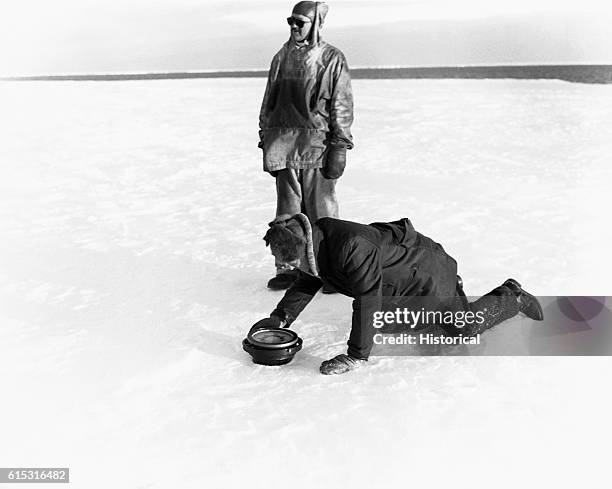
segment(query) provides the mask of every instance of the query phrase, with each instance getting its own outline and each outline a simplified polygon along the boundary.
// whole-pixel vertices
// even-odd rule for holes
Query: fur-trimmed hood
[[[308,266],[309,270],[305,270],[305,264],[300,263],[300,269],[304,272],[319,278],[319,272],[316,260],[316,253],[318,250],[319,240],[313,239],[313,229],[307,216],[301,213],[294,216],[293,217],[299,221],[305,231],[306,239],[306,253],[308,261]]]
[[[282,243],[291,247],[296,245],[300,242],[305,243],[306,247],[306,251],[307,263],[303,263],[301,259],[299,268],[304,272],[319,278],[319,272],[316,260],[316,256],[320,241],[320,233],[316,226],[313,235],[313,228],[308,218],[305,214],[299,213],[294,215],[285,214],[277,216],[269,225],[272,228],[282,226],[286,231],[287,236],[282,239]],[[269,245],[269,238],[275,239],[268,232],[264,239]]]

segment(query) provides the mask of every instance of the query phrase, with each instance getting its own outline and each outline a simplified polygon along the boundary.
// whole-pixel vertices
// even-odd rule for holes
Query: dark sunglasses
[[[306,21],[293,17],[289,17],[286,19],[288,24],[291,26],[295,24],[300,29],[305,25]]]

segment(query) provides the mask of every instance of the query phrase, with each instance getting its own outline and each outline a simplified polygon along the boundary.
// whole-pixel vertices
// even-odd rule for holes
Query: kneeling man
[[[313,226],[304,214],[278,216],[271,224],[264,238],[276,260],[299,268],[298,278],[287,291],[270,316],[257,322],[250,330],[267,327],[289,327],[324,284],[331,286],[341,293],[354,298],[351,330],[348,342],[348,351],[322,363],[320,370],[324,375],[344,373],[365,364],[372,349],[375,330],[371,322],[363,319],[372,318],[375,312],[381,310],[383,296],[408,297],[420,296],[440,298],[440,309],[464,309],[478,314],[484,321],[478,324],[466,325],[460,333],[467,335],[477,334],[521,312],[533,320],[543,320],[542,309],[536,298],[522,289],[517,280],[509,279],[500,286],[474,302],[469,303],[462,291],[461,281],[457,275],[457,262],[437,243],[416,231],[408,218],[392,222],[366,225],[328,217],[321,218]]]

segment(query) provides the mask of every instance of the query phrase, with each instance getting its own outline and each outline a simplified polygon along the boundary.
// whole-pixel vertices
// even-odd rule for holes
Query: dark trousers
[[[483,318],[481,322],[471,321],[459,326],[452,324],[418,324],[413,326],[419,331],[426,329],[435,334],[456,336],[460,334],[464,336],[472,336],[483,332],[504,321],[517,315],[519,311],[519,304],[516,295],[507,287],[501,285],[473,302],[469,302],[462,288],[461,280],[458,276],[455,296],[442,298],[427,296],[409,296],[399,297],[396,304],[392,302],[386,305],[389,311],[397,306],[404,307],[410,303],[409,309],[417,311],[422,308],[429,311],[471,312],[475,316]],[[399,333],[413,330],[409,329],[404,325],[392,325],[383,327],[380,331],[384,333]],[[359,331],[351,331],[355,336],[352,342],[357,343]],[[364,357],[363,352],[358,353]],[[353,356],[358,356],[356,351]]]
[[[445,331],[452,335],[461,334],[470,336],[481,333],[500,323],[517,315],[519,311],[519,305],[517,297],[508,287],[501,285],[473,302],[469,302],[463,290],[461,280],[458,276],[457,291],[457,295],[454,310],[459,311],[472,312],[479,315],[485,319],[481,324],[474,324],[467,325],[461,328],[453,327],[444,327]]]

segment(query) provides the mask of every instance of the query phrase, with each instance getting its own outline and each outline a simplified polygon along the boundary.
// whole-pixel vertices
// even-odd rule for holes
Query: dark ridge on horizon
[[[351,68],[351,75],[353,79],[554,79],[572,82],[606,84],[612,83],[612,65],[509,65],[505,66],[471,66],[449,67],[395,68]],[[116,81],[139,80],[189,79],[200,78],[265,78],[268,70],[246,70],[243,71],[183,72],[128,74],[105,74],[49,75],[2,77],[1,81]]]

